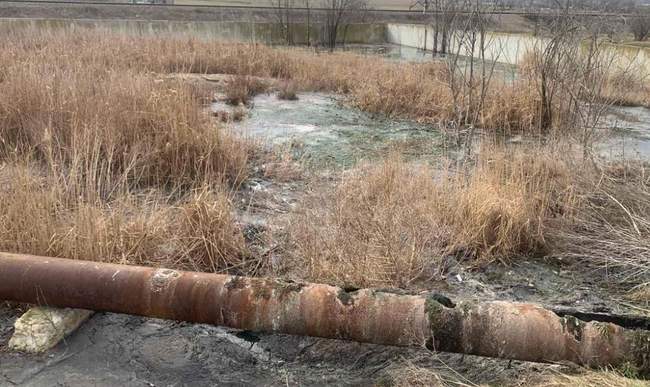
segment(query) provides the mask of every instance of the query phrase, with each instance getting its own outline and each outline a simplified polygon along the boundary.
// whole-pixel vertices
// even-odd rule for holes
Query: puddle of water
[[[356,109],[342,105],[340,100],[330,95],[319,93],[302,93],[297,101],[288,101],[280,100],[273,94],[261,95],[254,98],[253,107],[244,121],[233,124],[234,128],[248,135],[264,139],[268,144],[289,146],[295,156],[314,166],[349,166],[361,160],[384,156],[392,149],[396,149],[407,158],[427,159],[439,155],[442,150],[443,137],[440,132],[428,126],[410,121],[386,119],[373,117]]]
[[[434,61],[442,62],[453,58],[449,55],[434,54],[430,51],[426,51],[418,48],[393,44],[387,44],[383,45],[348,45],[339,50],[358,53],[364,55],[371,55],[380,56],[386,59],[395,61],[419,63]],[[517,66],[507,63],[486,61],[486,72],[494,71],[494,78],[501,78],[509,82],[515,81],[517,74]],[[468,71],[471,57],[460,55],[456,66],[459,71]],[[481,71],[479,61],[475,58],[475,70],[477,73]]]
[[[650,109],[643,107],[612,107],[612,113],[606,116],[606,125],[613,128],[610,136],[603,141],[599,147],[599,153],[605,157],[614,158],[630,158],[650,160]]]
[[[394,44],[387,44],[383,45],[348,45],[339,49],[342,51],[347,51],[365,55],[378,55],[390,60],[413,62],[426,62],[436,59],[430,51],[426,51],[413,47],[396,45]]]

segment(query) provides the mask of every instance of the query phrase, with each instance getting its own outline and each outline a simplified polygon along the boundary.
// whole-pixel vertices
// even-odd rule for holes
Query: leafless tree
[[[307,46],[311,46],[311,11],[310,0],[305,0],[304,4],[306,9],[306,19],[307,39]]]
[[[467,155],[471,152],[471,144],[475,128],[480,120],[480,116],[487,98],[490,85],[494,77],[495,69],[501,47],[500,42],[492,40],[487,33],[489,19],[485,11],[481,0],[464,0],[454,5],[454,21],[448,25],[449,30],[446,34],[448,41],[443,47],[450,52],[445,61],[448,69],[448,83],[452,96],[455,114],[455,120],[450,128],[455,135],[458,147],[462,145],[462,133],[466,134],[465,141]],[[488,60],[487,53],[489,49],[491,53]],[[463,17],[455,17],[462,13]]]
[[[294,6],[294,0],[269,0],[271,5],[274,9],[274,14],[276,18],[277,23],[280,28],[284,42],[289,45],[293,45],[293,33],[292,29]]]
[[[368,8],[368,4],[366,0],[324,0],[325,17],[324,21],[323,42],[331,51],[335,48],[339,39],[339,34],[345,31],[353,18],[366,12]]]
[[[628,26],[630,31],[634,36],[635,41],[645,41],[650,33],[650,14],[644,13],[643,14],[632,16],[628,21]]]
[[[431,10],[433,17],[433,34],[432,51],[435,53],[440,53],[444,54],[448,52],[449,41],[454,28],[454,24],[457,20],[460,10],[464,7],[464,2],[456,0],[431,0],[429,9]]]

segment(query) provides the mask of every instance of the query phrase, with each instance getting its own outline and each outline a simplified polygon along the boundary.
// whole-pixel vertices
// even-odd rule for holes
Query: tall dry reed
[[[553,223],[569,214],[575,206],[575,189],[569,165],[548,151],[539,149],[511,150],[485,148],[474,163],[462,166],[459,170],[448,165],[435,169],[425,165],[413,165],[394,157],[376,165],[364,165],[347,173],[332,191],[312,198],[296,214],[287,233],[289,252],[293,258],[289,265],[289,271],[306,278],[349,286],[388,286],[411,287],[418,282],[445,270],[445,257],[451,256],[458,260],[480,261],[511,260],[526,255],[544,255],[550,250],[552,243],[546,236]]]

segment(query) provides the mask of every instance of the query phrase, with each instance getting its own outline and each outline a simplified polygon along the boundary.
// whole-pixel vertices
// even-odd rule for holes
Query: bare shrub
[[[642,41],[646,40],[650,31],[650,16],[645,12],[639,11],[643,13],[631,16],[627,22],[630,31],[633,35],[636,41]]]
[[[347,26],[352,18],[361,14],[367,9],[369,3],[365,0],[322,0],[325,16],[324,14],[323,42],[326,47],[333,51],[339,41],[341,33],[345,36]]]

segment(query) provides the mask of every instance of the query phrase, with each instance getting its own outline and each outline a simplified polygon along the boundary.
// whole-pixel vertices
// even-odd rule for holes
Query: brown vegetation
[[[249,158],[254,149],[251,144],[214,125],[203,105],[210,97],[204,90],[176,80],[162,80],[130,66],[128,60],[114,67],[109,57],[94,56],[102,42],[87,48],[75,40],[81,36],[70,35],[60,40],[48,40],[43,36],[1,40],[0,59],[3,76],[0,91],[0,250],[98,260],[161,265],[205,270],[248,269],[248,255],[241,231],[233,219],[228,193],[246,178]],[[48,56],[56,50],[68,50],[68,55]],[[130,49],[122,41],[111,50]]]
[[[251,98],[258,94],[262,93],[268,89],[268,85],[260,79],[245,75],[246,76],[233,76],[226,85],[226,102],[231,105],[235,106],[248,104]]]
[[[553,153],[532,149],[520,150],[484,149],[475,164],[463,166],[459,172],[446,165],[440,171],[424,165],[412,165],[393,157],[377,165],[365,165],[346,174],[336,188],[323,197],[317,196],[307,203],[292,222],[288,232],[293,246],[291,268],[302,277],[349,286],[390,286],[409,287],[415,282],[443,270],[444,257],[449,255],[486,261],[497,259],[507,260],[518,256],[545,254],[549,248],[547,233],[550,224],[571,211],[575,195],[569,166]]]
[[[134,37],[124,35],[91,33],[83,35],[59,32],[45,35],[37,30],[29,33],[17,32],[15,37],[10,35],[0,44],[10,61],[28,61],[35,56],[46,58],[61,57],[75,51],[75,57],[82,65],[100,64],[116,71],[129,70],[141,73],[206,73],[235,75],[226,87],[229,102],[233,104],[246,103],[251,96],[265,90],[257,77],[279,78],[294,90],[327,91],[347,94],[351,103],[360,108],[370,112],[415,119],[431,123],[439,123],[444,128],[448,124],[468,121],[483,128],[509,133],[537,130],[539,118],[538,100],[527,83],[510,84],[496,79],[489,83],[486,97],[482,99],[456,95],[453,82],[449,82],[449,68],[441,63],[402,64],[383,61],[348,53],[317,54],[301,49],[273,49],[265,46],[201,41],[197,39]]]
[[[278,89],[277,97],[282,100],[286,100],[293,101],[298,100],[297,91],[297,86],[292,82],[283,82],[280,86],[279,91]]]
[[[482,147],[477,158],[458,167],[446,163],[439,168],[410,164],[393,157],[377,165],[364,165],[346,173],[336,188],[324,194],[314,196],[295,214],[288,231],[290,260],[289,271],[301,277],[347,286],[386,286],[411,287],[446,270],[447,257],[481,263],[499,260],[506,262],[526,256],[552,256],[594,263],[607,267],[606,276],[623,284],[636,283],[648,278],[650,229],[648,225],[650,202],[646,177],[641,166],[630,166],[626,173],[615,164],[594,165],[569,149],[528,146],[514,148]]]
[[[611,371],[603,371],[599,372],[593,371],[586,371],[582,373],[574,375],[563,374],[559,374],[546,377],[541,381],[532,385],[536,386],[553,387],[589,387],[593,386],[614,387],[647,387],[650,383],[646,381],[631,379],[624,376],[617,372]]]
[[[440,63],[400,64],[340,52],[321,56],[304,50],[274,49],[258,45],[229,44],[177,38],[132,37],[117,34],[20,32],[0,38],[0,114],[1,154],[4,174],[19,171],[37,186],[57,188],[21,190],[16,179],[6,179],[6,195],[36,195],[22,201],[34,204],[35,218],[51,218],[38,233],[38,226],[20,221],[18,208],[5,211],[6,237],[0,238],[11,251],[33,252],[129,260],[166,258],[178,265],[189,264],[189,256],[202,257],[190,264],[215,270],[237,266],[246,255],[237,227],[228,228],[226,194],[245,179],[252,145],[213,125],[202,105],[209,97],[204,89],[155,73],[199,72],[232,74],[225,87],[231,103],[244,103],[268,86],[259,77],[279,78],[291,90],[323,90],[348,94],[351,103],[367,111],[449,125],[474,125],[500,132],[538,133],[546,125],[568,128],[576,121],[563,110],[562,94],[552,101],[539,97],[540,64],[547,75],[557,70],[542,61],[517,82],[491,81],[483,98],[469,98],[457,92],[450,68]],[[442,269],[441,257],[448,255],[485,261],[512,259],[520,255],[569,254],[576,257],[584,252],[556,247],[587,236],[595,241],[609,234],[646,258],[647,215],[642,209],[647,200],[647,181],[616,180],[609,166],[600,170],[548,146],[519,149],[483,149],[477,159],[452,167],[413,166],[395,158],[375,166],[364,166],[345,175],[337,188],[323,197],[325,206],[307,206],[293,226],[291,255],[304,260],[293,268],[309,279],[348,284],[409,286],[420,277]],[[90,244],[111,245],[95,235],[73,237],[87,246],[61,250],[57,237],[89,231],[88,219],[100,219],[93,211],[122,228],[110,231],[124,244],[107,253],[91,250]],[[152,230],[166,229],[150,222],[177,222],[181,222],[203,242],[169,248],[165,232],[152,236]],[[205,203],[196,206],[198,213],[214,210],[226,234],[205,231],[211,216],[187,216],[187,211],[177,211],[195,198],[196,191]],[[289,162],[270,164],[267,174],[295,175]],[[137,217],[145,236],[121,227]],[[570,226],[580,223],[594,226],[587,232]],[[609,249],[598,256],[621,252]],[[595,86],[584,97],[602,89]],[[574,174],[579,167],[590,173]],[[464,88],[480,87],[471,81]],[[557,229],[566,233],[556,238]],[[624,196],[633,193],[628,204]]]
[[[618,372],[610,370],[592,371],[583,369],[581,373],[568,374],[557,372],[533,372],[518,382],[499,384],[506,386],[558,387],[648,387],[650,383],[646,381],[631,379]],[[459,374],[448,368],[443,368],[439,370],[433,370],[408,363],[390,372],[392,385],[408,387],[425,386],[433,386],[438,387],[451,386],[479,386],[464,378]]]

